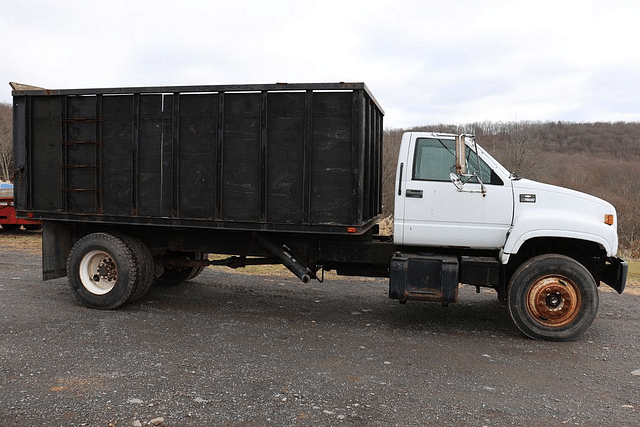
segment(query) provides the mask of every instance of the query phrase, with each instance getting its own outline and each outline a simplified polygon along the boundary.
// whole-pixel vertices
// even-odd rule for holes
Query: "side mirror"
[[[477,172],[469,173],[467,171],[467,163],[466,158],[467,148],[465,139],[467,135],[462,134],[455,137],[455,173],[451,172],[450,175],[450,179],[459,192],[477,193],[486,194],[486,188]],[[480,185],[480,190],[470,189],[463,189],[463,186],[472,179],[476,180]],[[472,141],[475,146],[475,150],[477,163],[479,166],[480,162],[477,147],[475,139]]]
[[[461,134],[456,136],[455,141],[455,161],[456,173],[458,176],[462,176],[466,174],[466,157],[465,159],[466,150],[465,135]]]

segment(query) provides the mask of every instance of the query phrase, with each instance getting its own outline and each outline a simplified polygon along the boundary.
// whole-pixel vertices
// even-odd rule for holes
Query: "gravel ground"
[[[575,342],[553,343],[529,340],[520,334],[493,292],[476,293],[474,288],[462,287],[460,303],[445,308],[437,304],[409,302],[406,306],[388,299],[386,280],[335,279],[303,285],[295,277],[248,275],[209,269],[193,281],[171,288],[155,288],[141,301],[114,311],[84,309],[73,297],[65,280],[40,281],[40,256],[29,251],[0,250],[0,426],[290,426],[294,425],[409,426],[563,426],[637,426],[640,422],[640,296],[602,291],[599,314],[590,329]]]

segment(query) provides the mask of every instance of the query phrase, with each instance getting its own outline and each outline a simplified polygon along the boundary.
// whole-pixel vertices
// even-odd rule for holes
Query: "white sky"
[[[361,0],[357,1],[261,0],[188,0],[30,1],[0,0],[0,102],[11,102],[9,80],[53,89],[130,86],[248,83],[365,82],[385,110],[385,127],[396,128],[438,123],[467,123],[477,121],[553,120],[572,121],[640,121],[640,1],[538,0],[532,1],[500,0]]]

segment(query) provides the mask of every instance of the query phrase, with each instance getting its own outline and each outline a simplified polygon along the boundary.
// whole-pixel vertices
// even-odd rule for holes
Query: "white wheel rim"
[[[82,259],[80,264],[79,273],[81,282],[86,290],[95,295],[103,295],[109,292],[115,287],[118,277],[118,271],[117,266],[111,255],[104,251],[98,250],[94,250],[87,253]]]

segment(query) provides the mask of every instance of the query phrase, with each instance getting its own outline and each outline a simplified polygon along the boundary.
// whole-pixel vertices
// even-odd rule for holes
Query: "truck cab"
[[[425,133],[405,133],[401,144],[396,189],[394,226],[396,243],[404,245],[459,247],[478,249],[496,249],[501,251],[500,258],[504,265],[529,239],[554,237],[596,243],[611,258],[617,253],[616,210],[610,203],[592,196],[568,189],[521,178],[509,172],[476,143],[472,136]],[[456,138],[464,142],[464,164],[456,165]],[[460,178],[456,168],[466,167],[464,184]]]
[[[597,286],[603,281],[620,293],[625,289],[627,264],[616,256],[618,244],[616,211],[610,203],[592,196],[568,189],[524,179],[509,172],[477,144],[473,135],[410,132],[403,135],[399,153],[395,190],[394,243],[400,248],[391,267],[391,294],[401,300],[414,299],[441,300],[443,295],[449,295],[453,303],[458,294],[449,290],[461,283],[496,288],[500,299],[507,301],[514,321],[524,333],[534,338],[565,339],[587,328],[595,315],[598,302]],[[420,270],[431,271],[430,276],[442,278],[433,288],[415,283]],[[459,272],[447,282],[446,268]],[[453,261],[453,267],[443,267]]]
[[[401,143],[397,174],[394,225],[394,237],[397,244],[413,246],[462,247],[478,249],[501,249],[514,218],[513,188],[509,173],[480,147],[474,152],[474,146],[466,145],[465,159],[468,167],[468,173],[474,176],[465,183],[463,189],[459,189],[452,183],[451,174],[456,172],[456,135],[417,133],[405,133]],[[465,138],[471,145],[472,138]]]

